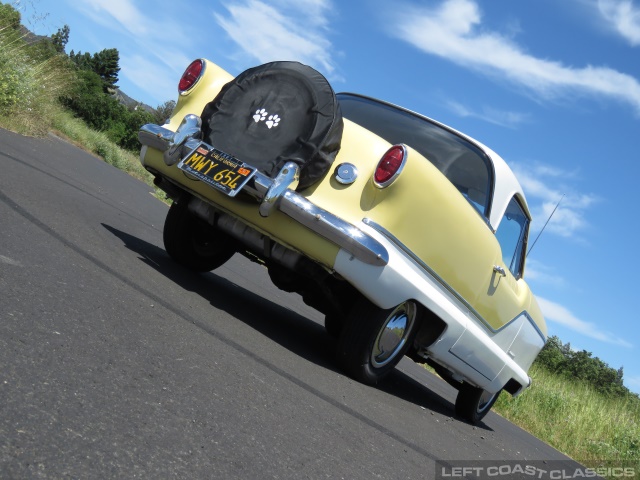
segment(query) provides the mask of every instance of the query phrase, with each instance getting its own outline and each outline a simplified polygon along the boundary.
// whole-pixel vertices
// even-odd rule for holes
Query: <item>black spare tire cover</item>
[[[222,88],[220,93],[203,109],[203,141],[255,167],[269,177],[274,177],[287,161],[295,162],[301,169],[298,190],[308,187],[318,180],[328,171],[339,150],[343,128],[343,120],[335,93],[325,77],[312,68],[297,62],[282,61],[269,63],[246,70]]]

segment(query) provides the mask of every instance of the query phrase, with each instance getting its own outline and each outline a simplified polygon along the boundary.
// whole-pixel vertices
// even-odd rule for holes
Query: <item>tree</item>
[[[65,48],[69,40],[70,29],[68,25],[65,24],[62,28],[58,29],[58,31],[51,36],[51,41],[53,46],[57,53],[65,53]]]
[[[106,131],[113,127],[113,125],[123,114],[126,109],[110,96],[104,93],[102,79],[95,72],[88,70],[80,70],[78,73],[78,85],[72,94],[67,98],[62,99],[64,105],[72,110],[75,114],[81,118],[91,127],[100,131]]]
[[[89,70],[99,75],[103,82],[103,91],[106,93],[113,93],[118,79],[118,72],[120,71],[119,62],[119,53],[117,49],[114,48],[110,49],[105,49],[92,55],[87,52],[70,52],[69,57],[76,66],[82,70]]]
[[[15,9],[11,4],[0,4],[0,26],[4,27],[8,27],[15,31],[19,31],[21,24],[21,16],[20,12]]]
[[[92,62],[92,57],[90,53],[86,52],[84,54],[81,52],[76,53],[72,50],[69,55],[69,57],[76,66],[81,70],[93,71]]]
[[[154,116],[143,109],[128,109],[111,95],[104,92],[103,88],[104,84],[103,79],[94,71],[81,69],[77,71],[79,83],[72,94],[62,99],[63,104],[94,129],[105,133],[109,139],[121,147],[133,151],[138,151],[140,146],[137,135],[141,125],[154,122]]]
[[[118,72],[120,71],[119,62],[119,53],[117,49],[113,48],[111,49],[105,49],[95,54],[92,59],[93,69],[102,79],[105,87],[105,91],[110,92],[117,87],[115,85],[118,80]]]
[[[548,338],[547,342],[539,354],[535,362],[544,366],[544,367],[553,372],[557,372],[565,360],[565,355],[562,350],[562,341],[556,336],[552,336]]]
[[[536,360],[536,364],[540,365],[552,372],[561,375],[566,378],[587,383],[599,392],[609,395],[623,396],[631,393],[623,384],[623,369],[614,369],[597,357],[593,357],[591,352],[585,350],[577,351],[573,350],[569,343],[565,344],[556,336],[550,336]]]
[[[167,119],[169,119],[177,103],[173,100],[170,100],[156,107],[155,112],[155,116],[154,114],[156,124],[163,125]]]
[[[139,130],[142,125],[155,122],[154,115],[142,108],[128,110],[124,120],[125,134],[119,143],[120,146],[131,151],[139,151],[140,147],[140,143],[138,139],[138,134]]]

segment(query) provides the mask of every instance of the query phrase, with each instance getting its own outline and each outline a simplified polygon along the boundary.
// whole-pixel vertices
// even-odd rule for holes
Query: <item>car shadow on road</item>
[[[182,267],[169,258],[164,250],[139,238],[103,223],[103,227],[123,242],[125,247],[139,255],[142,261],[184,289],[202,297],[214,307],[227,313],[298,356],[336,374],[343,375],[334,363],[335,340],[328,335],[323,326],[312,320],[253,292],[213,272],[199,274]],[[436,413],[449,417],[454,416],[453,404],[443,396],[435,392],[419,381],[396,368],[386,379],[375,387],[386,393]],[[205,319],[201,319],[202,324],[207,323],[205,330],[223,339],[229,335],[223,334]],[[172,310],[180,315],[180,306],[172,306]],[[480,423],[478,427],[492,430],[485,425]],[[430,381],[440,382],[439,378]]]

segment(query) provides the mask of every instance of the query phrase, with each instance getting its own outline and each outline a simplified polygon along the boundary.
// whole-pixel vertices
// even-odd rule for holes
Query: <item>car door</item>
[[[502,332],[493,339],[506,351],[517,334],[523,322],[527,322],[526,311],[530,298],[530,292],[522,277],[524,268],[528,232],[530,220],[517,197],[515,195],[510,201],[494,237],[499,245],[500,256],[493,259],[493,265],[487,268],[485,284],[476,303],[478,312],[493,332]]]

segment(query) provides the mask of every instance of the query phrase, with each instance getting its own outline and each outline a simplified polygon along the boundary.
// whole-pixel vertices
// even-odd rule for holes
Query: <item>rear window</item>
[[[403,143],[410,146],[420,153],[438,168],[453,184],[468,201],[484,216],[488,218],[493,180],[493,172],[490,160],[481,149],[456,133],[422,116],[389,104],[365,97],[343,93],[337,95],[344,117],[371,131],[392,144]]]

